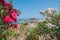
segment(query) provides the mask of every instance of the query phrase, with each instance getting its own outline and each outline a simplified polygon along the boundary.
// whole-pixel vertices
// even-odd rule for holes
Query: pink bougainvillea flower
[[[11,17],[15,19],[17,15],[15,14],[17,13],[11,13]]]
[[[17,22],[17,18],[15,13],[13,13],[12,12],[11,17],[14,22]]]
[[[15,11],[11,11],[10,14],[10,16],[14,19],[15,19],[17,15]]]
[[[12,8],[11,12],[15,12],[17,15],[18,17],[20,13],[21,15],[21,12],[19,10],[13,9]]]
[[[3,19],[3,21],[7,23],[12,22],[11,18],[9,17],[11,16],[5,16]]]
[[[15,18],[13,19],[12,17],[13,22],[17,22],[17,18]]]
[[[5,4],[5,0],[0,0],[0,2],[3,6]]]
[[[5,9],[9,11],[10,10],[12,5],[10,4],[12,3],[6,2],[4,5]]]
[[[14,24],[14,28],[18,28],[18,24]]]

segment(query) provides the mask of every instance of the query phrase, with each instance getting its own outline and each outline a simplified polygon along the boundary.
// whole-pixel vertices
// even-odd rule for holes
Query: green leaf
[[[3,32],[3,30],[0,30],[0,36]]]

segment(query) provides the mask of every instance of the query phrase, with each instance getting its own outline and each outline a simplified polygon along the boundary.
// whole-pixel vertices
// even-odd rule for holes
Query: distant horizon
[[[20,20],[28,20],[32,18],[19,18],[21,19],[17,19]],[[35,19],[42,20],[44,19],[35,18]]]

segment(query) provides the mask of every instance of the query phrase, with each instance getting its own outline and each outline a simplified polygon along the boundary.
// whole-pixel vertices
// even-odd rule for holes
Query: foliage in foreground
[[[42,40],[42,39],[39,39],[39,36],[41,37],[41,36],[43,37],[43,40],[60,40],[60,13],[57,12],[55,9],[52,8],[48,8],[47,10],[41,10],[41,12],[40,13],[45,17],[45,20],[44,21],[41,21],[38,23],[37,28],[31,30],[30,34],[28,35],[26,40],[29,40],[30,39],[30,40],[36,40],[37,37],[38,37],[38,39],[37,40]],[[34,39],[32,39],[34,37]],[[39,35],[39,36],[36,35]],[[35,36],[36,36],[36,39]],[[34,30],[34,31],[33,31]],[[36,33],[36,34],[35,33]],[[34,34],[35,34],[35,35]]]
[[[38,23],[38,28],[37,28],[38,34],[41,36],[44,35],[45,40],[60,40],[60,13],[57,13],[56,11],[55,12],[53,8],[50,8],[48,10],[45,10],[45,12],[43,14],[48,17],[45,19],[45,21],[41,22]],[[48,35],[48,37],[45,36]],[[48,38],[48,37],[50,37]],[[46,12],[47,11],[47,12]],[[50,13],[50,14],[49,13]]]

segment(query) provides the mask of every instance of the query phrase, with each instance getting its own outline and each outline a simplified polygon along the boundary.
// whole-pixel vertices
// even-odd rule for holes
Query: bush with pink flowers
[[[14,8],[12,4],[12,0],[7,0],[10,2],[6,2],[6,0],[0,0],[0,40],[6,40],[10,37],[8,36],[12,36],[13,33],[14,35],[14,29],[17,29],[18,28],[18,24],[16,23],[17,21],[17,17],[20,13],[18,10],[14,9]],[[16,22],[13,24],[11,23]]]

